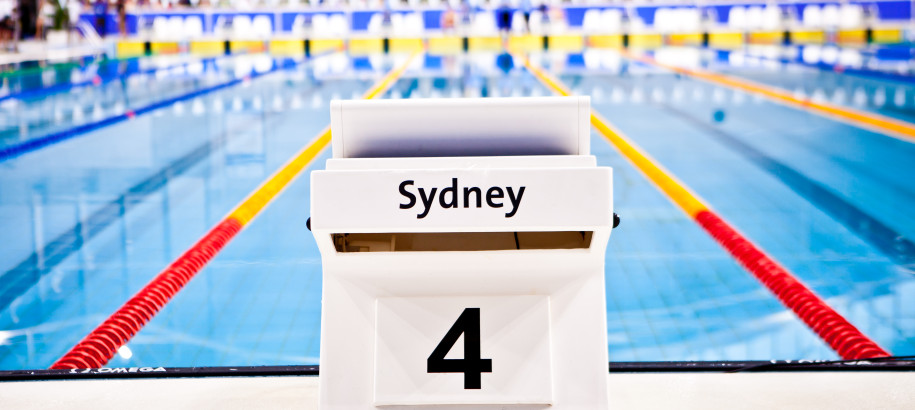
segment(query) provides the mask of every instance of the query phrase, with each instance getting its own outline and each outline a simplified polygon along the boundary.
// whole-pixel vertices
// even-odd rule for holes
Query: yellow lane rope
[[[635,54],[621,49],[620,54],[627,58],[666,69],[711,83],[736,89],[763,96],[775,102],[788,106],[802,109],[822,115],[828,118],[838,120],[854,126],[910,142],[915,142],[915,124],[874,113],[823,102],[815,102],[810,99],[796,97],[789,91],[747,80],[699,69],[679,67],[659,62],[648,56]]]
[[[317,135],[318,136],[302,149],[269,178],[265,181],[234,209],[227,216],[236,220],[243,226],[249,222],[287,186],[328,144],[331,140],[331,131],[329,125]],[[412,61],[423,50],[419,49],[412,53],[404,63],[390,72],[370,89],[363,94],[362,99],[373,99],[379,96],[392,85],[394,81],[402,75]]]

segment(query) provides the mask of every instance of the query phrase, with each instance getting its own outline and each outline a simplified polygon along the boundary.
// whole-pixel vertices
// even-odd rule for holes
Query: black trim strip
[[[66,380],[158,378],[241,377],[264,376],[318,376],[318,366],[298,365],[296,366],[251,366],[229,367],[183,367],[175,368],[153,367],[139,367],[61,370],[30,370],[0,371],[0,382],[40,380]]]
[[[163,367],[142,367],[60,370],[26,370],[0,371],[0,382],[47,380],[120,379],[149,378],[175,378],[281,376],[319,376],[319,365],[295,365],[289,366],[192,367],[167,368]],[[717,361],[643,362],[609,362],[609,373],[692,373],[701,372],[714,373],[756,371],[776,372],[795,371],[915,371],[915,360],[892,360],[882,361],[878,359],[871,361],[787,361],[783,360],[763,361]]]

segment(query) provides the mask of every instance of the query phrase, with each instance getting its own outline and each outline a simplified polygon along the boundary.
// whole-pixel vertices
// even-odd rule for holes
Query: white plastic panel
[[[376,312],[374,405],[503,404],[552,404],[552,369],[549,297],[540,295],[514,296],[428,297],[387,297],[377,299]],[[466,313],[467,308],[476,309],[478,322],[474,338],[465,333],[448,351],[447,359],[464,358],[467,342],[481,350],[479,359],[487,361],[486,370],[478,375],[479,386],[466,388],[468,376],[457,372],[431,373],[427,371],[427,359],[459,317]]]
[[[589,155],[590,117],[589,97],[542,97],[536,98],[437,99],[382,100],[366,101],[331,101],[331,117],[333,140],[333,157],[338,158],[485,156],[542,155]]]
[[[509,169],[479,168],[418,170],[389,170],[315,171],[311,173],[312,189],[321,194],[312,196],[312,229],[316,232],[326,230],[349,233],[358,232],[477,232],[500,231],[587,231],[610,226],[612,222],[611,169],[603,167],[588,168],[521,168]]]

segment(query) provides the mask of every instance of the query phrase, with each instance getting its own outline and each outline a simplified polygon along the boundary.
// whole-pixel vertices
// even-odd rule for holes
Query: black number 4
[[[464,373],[464,389],[481,389],[481,372],[492,373],[492,359],[481,359],[480,308],[465,308],[462,313],[427,359],[427,373]],[[445,359],[446,355],[458,340],[462,333],[464,337],[464,359]]]

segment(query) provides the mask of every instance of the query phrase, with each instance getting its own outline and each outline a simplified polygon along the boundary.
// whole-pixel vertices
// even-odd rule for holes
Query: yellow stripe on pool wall
[[[782,44],[784,37],[784,33],[777,31],[766,31],[762,32],[754,32],[748,33],[748,38],[747,42],[751,44]]]
[[[266,46],[264,41],[260,40],[231,40],[229,43],[229,49],[231,53],[252,53],[261,52],[266,50]]]
[[[461,37],[453,36],[430,36],[427,41],[429,52],[435,54],[451,54],[463,52],[463,40]]]
[[[587,39],[587,43],[589,47],[598,48],[621,48],[623,45],[623,34],[602,34],[600,35],[590,35]]]
[[[425,47],[424,40],[421,38],[403,38],[393,37],[389,39],[389,52],[404,52],[417,50]]]
[[[661,34],[653,33],[636,33],[632,34],[629,34],[629,46],[635,48],[639,48],[654,49],[663,46],[663,37]]]
[[[353,38],[349,40],[349,52],[355,55],[364,55],[383,52],[384,49],[383,44],[383,39],[379,38]]]
[[[268,179],[264,182],[228,214],[227,218],[235,219],[244,227],[256,216],[327,146],[331,140],[331,130],[328,126],[311,142],[293,157]],[[389,73],[362,96],[363,99],[372,99],[382,94],[406,69],[415,57],[419,54],[421,50],[417,50],[409,56],[403,64]]]
[[[674,202],[693,219],[700,212],[709,209],[698,196],[687,188],[669,172],[661,166],[645,152],[628,140],[624,135],[614,128],[598,114],[591,112],[591,125],[596,129],[650,180]],[[533,65],[526,57],[516,54],[516,58],[521,59],[526,67],[539,79],[559,95],[568,96],[573,94],[564,85],[540,68]]]
[[[225,53],[225,42],[221,40],[192,40],[189,45],[190,53],[199,56],[210,56],[221,55]]]
[[[479,50],[490,51],[498,51],[502,49],[503,45],[502,41],[500,37],[492,36],[488,36],[484,37],[468,37],[468,45],[470,50],[479,51]]]
[[[508,38],[508,48],[528,51],[539,50],[543,49],[544,44],[543,37],[529,34],[524,35],[513,35]]]
[[[180,45],[176,42],[164,42],[154,41],[150,43],[150,49],[153,54],[171,54],[180,52]]]
[[[836,38],[837,42],[845,44],[861,44],[866,43],[867,39],[866,30],[860,29],[856,29],[854,30],[841,30],[836,33]]]
[[[901,29],[873,29],[872,32],[872,39],[874,43],[885,44],[894,44],[903,42],[903,33]]]
[[[668,40],[667,43],[671,45],[701,45],[703,41],[703,33],[672,33],[667,36]]]
[[[806,110],[862,128],[910,142],[915,142],[915,124],[873,113],[823,102],[815,102],[805,98],[797,98],[791,92],[779,88],[761,84],[748,80],[692,68],[678,67],[661,63],[647,56],[634,54],[626,51],[620,51],[625,57],[667,69],[715,84],[729,87],[764,96],[773,101],[786,105]]]
[[[824,31],[810,30],[801,30],[797,31],[791,31],[789,34],[791,43],[796,44],[823,44],[826,40],[826,34]]]
[[[296,39],[270,39],[268,45],[268,50],[271,55],[294,56],[304,55],[304,40]]]
[[[566,35],[551,35],[548,39],[548,45],[551,50],[576,51],[581,51],[584,47],[584,36],[568,34]]]
[[[319,52],[333,50],[339,50],[344,49],[346,45],[343,39],[339,39],[321,38],[316,39],[312,38],[314,39],[310,39],[310,52],[314,54]]]
[[[141,41],[125,40],[121,40],[117,42],[116,49],[116,53],[117,57],[132,57],[139,56],[145,54],[145,43]]]
[[[716,48],[726,48],[726,49],[738,47],[742,47],[744,43],[744,34],[741,32],[711,32],[709,35],[709,46]]]

